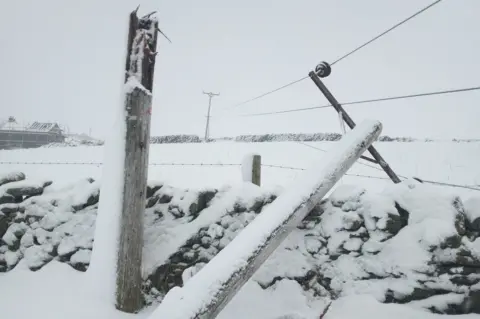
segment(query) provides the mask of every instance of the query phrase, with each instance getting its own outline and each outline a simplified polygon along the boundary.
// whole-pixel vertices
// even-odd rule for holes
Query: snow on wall
[[[223,308],[216,302],[228,297],[225,291],[230,290],[230,296],[242,286],[240,276],[247,272],[255,271],[253,265],[261,266],[261,259],[265,258],[281,243],[293,226],[303,219],[316,203],[312,203],[312,196],[318,201],[327,193],[355,161],[379,135],[381,131],[381,123],[377,121],[364,121],[342,139],[335,150],[331,152],[319,163],[315,163],[283,194],[245,229],[229,244],[228,248],[223,250],[213,259],[181,289],[172,289],[167,295],[156,311],[152,314],[151,318],[192,318],[205,316],[216,312],[216,308]],[[266,256],[260,258],[258,254]]]
[[[333,304],[331,310],[340,311],[349,319],[353,313],[342,310],[345,300],[353,307],[359,294],[367,294],[378,300],[367,303],[376,309],[388,311],[401,307],[414,318],[422,319],[428,309],[448,313],[461,313],[468,303],[480,290],[480,276],[473,270],[480,267],[480,226],[468,216],[469,204],[464,207],[456,196],[413,181],[408,181],[374,194],[358,186],[342,185],[301,223],[222,312],[218,318],[260,318],[317,318],[330,299],[346,296]],[[98,296],[98,291],[103,292],[95,278],[58,269],[58,261],[67,263],[75,269],[85,272],[90,261],[98,204],[99,184],[90,179],[60,187],[53,185],[44,187],[42,195],[33,196],[20,203],[5,203],[0,206],[0,232],[5,231],[0,247],[0,296],[0,308],[9,314],[16,309],[16,318],[26,318],[27,309],[12,306],[27,298],[41,302],[43,306],[35,308],[37,317],[68,314],[70,319],[86,311],[75,308],[74,304],[112,309],[111,303]],[[145,254],[148,261],[145,271],[147,301],[157,304],[169,289],[193,280],[201,268],[233,240],[274,198],[257,187],[247,184],[215,190],[183,190],[156,183],[149,186],[146,214]],[[63,280],[62,287],[48,289],[48,299],[38,297],[35,286],[47,282],[55,286]],[[11,288],[11,282],[25,277],[28,268],[35,270],[41,267],[47,267],[28,276],[29,280]],[[383,306],[377,302],[399,302],[420,310],[410,310],[402,306]],[[74,283],[66,279],[58,280],[42,276],[62,271],[62,278],[76,278]],[[67,300],[68,307],[59,307],[58,297]],[[436,236],[434,230],[438,224],[444,231]],[[24,174],[7,174],[14,180]],[[88,293],[82,285],[91,282]],[[18,273],[8,271],[19,266]],[[148,314],[139,314],[137,318],[146,318]],[[95,318],[103,318],[100,310]],[[475,197],[465,201],[475,203]],[[8,192],[8,183],[2,187]]]

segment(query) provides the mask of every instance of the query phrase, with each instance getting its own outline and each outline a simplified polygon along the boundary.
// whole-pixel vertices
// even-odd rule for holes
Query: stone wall
[[[480,285],[480,200],[476,198],[463,202],[461,198],[435,190],[428,186],[412,181],[390,187],[380,193],[370,193],[359,187],[341,186],[328,198],[318,205],[257,272],[252,279],[264,289],[274,289],[278,282],[286,278],[296,280],[312,298],[335,298],[346,295],[367,293],[386,303],[405,303],[439,313],[455,314],[472,312],[479,313]],[[147,303],[158,300],[174,286],[181,286],[220,251],[270,203],[277,197],[249,184],[215,190],[190,190],[178,189],[159,183],[152,183],[148,186],[145,215],[144,288]],[[12,173],[0,178],[0,272],[11,271],[22,259],[33,272],[54,260],[67,263],[79,271],[86,271],[89,264],[99,197],[99,184],[92,179],[86,179],[57,190],[51,182],[27,181],[23,173]]]

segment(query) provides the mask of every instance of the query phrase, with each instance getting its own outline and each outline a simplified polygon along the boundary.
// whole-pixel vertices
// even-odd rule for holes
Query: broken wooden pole
[[[144,215],[148,170],[148,161],[150,137],[150,121],[155,60],[155,52],[157,44],[157,21],[149,15],[139,19],[136,10],[130,14],[130,19],[126,63],[125,96],[124,106],[126,115],[125,152],[123,179],[123,198],[120,225],[119,244],[116,269],[116,308],[124,312],[133,313],[139,310],[143,305],[142,290],[142,262]]]
[[[335,109],[340,115],[349,127],[352,130],[356,125],[353,120],[343,108],[341,104],[337,100],[320,79],[320,77],[325,77],[331,74],[331,67],[325,62],[323,62],[316,67],[316,72],[312,71],[309,74],[309,76],[315,84]],[[370,146],[368,150],[374,159],[368,159],[369,161],[378,163],[385,172],[394,183],[399,183],[402,181],[400,179],[383,158],[374,146]]]
[[[379,136],[382,126],[379,121],[365,121],[351,131],[336,145],[334,150],[330,151],[294,181],[290,188],[286,190],[260,214],[205,266],[181,288],[177,287],[171,289],[157,309],[153,312],[149,319],[214,319],[226,305],[281,243],[288,236],[322,199],[355,162],[360,156]]]

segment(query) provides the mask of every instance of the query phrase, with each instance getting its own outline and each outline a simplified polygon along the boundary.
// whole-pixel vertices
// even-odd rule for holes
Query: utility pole
[[[310,71],[309,76],[317,87],[331,104],[346,124],[352,129],[356,126],[355,122],[353,120],[343,108],[343,107],[337,100],[325,85],[320,79],[327,77],[331,74],[331,66],[326,62],[322,62],[316,66],[315,71]],[[361,158],[374,163],[380,165],[385,172],[394,183],[400,183],[401,181],[399,177],[396,174],[390,167],[373,145],[369,145],[368,150],[373,158],[361,156]]]
[[[209,126],[211,107],[211,102],[213,97],[221,95],[218,93],[207,92],[203,91],[203,94],[205,94],[209,96],[209,101],[207,118],[205,132],[205,142],[208,142],[209,136]]]

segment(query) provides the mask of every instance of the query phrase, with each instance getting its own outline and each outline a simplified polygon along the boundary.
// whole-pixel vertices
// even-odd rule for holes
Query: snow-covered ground
[[[76,271],[66,264],[53,261],[35,273],[28,269],[28,260],[24,259],[10,272],[0,274],[0,317],[8,319],[78,319],[88,318],[97,319],[147,318],[154,309],[150,307],[136,315],[123,314],[115,310],[88,274]],[[239,185],[242,180],[241,167],[236,165],[216,166],[178,166],[157,164],[240,164],[246,154],[256,153],[262,155],[262,164],[298,168],[308,168],[315,159],[323,158],[325,152],[294,142],[262,143],[258,144],[223,142],[207,144],[160,144],[151,146],[149,176],[150,181],[161,181],[178,188],[200,189],[209,188],[221,189],[226,185]],[[443,202],[432,208],[425,208],[412,197],[402,197],[397,200],[416,204],[410,208],[412,228],[405,229],[404,235],[395,240],[390,240],[388,245],[409,244],[393,256],[382,252],[378,255],[384,260],[382,267],[373,265],[368,257],[351,260],[348,270],[338,276],[345,279],[343,285],[351,284],[352,292],[334,302],[324,319],[367,319],[389,317],[393,319],[440,319],[444,316],[427,313],[422,307],[382,304],[370,295],[355,295],[363,291],[370,294],[381,287],[356,286],[354,269],[360,272],[359,263],[378,269],[395,261],[401,271],[419,266],[427,250],[417,248],[411,239],[420,234],[424,243],[439,241],[436,230],[453,231],[437,220],[432,229],[424,227],[435,212],[442,213]],[[397,173],[406,176],[417,176],[424,179],[466,185],[480,185],[480,170],[477,166],[480,155],[480,143],[386,143],[376,143],[377,148]],[[72,203],[77,200],[70,190],[61,187],[91,177],[101,182],[102,166],[94,163],[102,163],[104,150],[102,146],[90,147],[80,146],[72,148],[51,148],[5,151],[0,151],[0,174],[16,171],[25,172],[29,181],[55,181],[51,187],[52,197],[55,190],[68,194]],[[268,289],[264,289],[257,283],[278,271],[284,271],[276,258],[258,274],[258,281],[249,281],[220,315],[221,319],[259,318],[276,319],[318,319],[329,300],[314,297],[295,280],[289,279],[280,280]],[[278,187],[287,187],[302,170],[264,166],[262,170],[262,182],[267,191],[278,191]],[[354,184],[372,191],[380,191],[392,183],[388,180],[356,176],[345,176],[338,185]],[[472,206],[474,211],[479,198],[469,199],[480,194],[476,191],[436,186],[452,196],[460,193],[466,207]],[[355,164],[348,174],[385,177],[383,172],[363,165]],[[324,267],[325,272],[344,269],[346,258],[339,258]],[[316,142],[308,145],[325,150],[335,146],[335,142]],[[98,187],[97,183],[84,183],[83,191]],[[405,253],[415,255],[411,262],[404,261]],[[452,217],[448,212],[437,219],[444,221]],[[477,319],[480,315],[462,315],[464,319]],[[281,256],[292,249],[287,247],[277,255]],[[187,223],[183,228],[190,228],[193,223]],[[329,241],[329,248],[337,243]],[[87,164],[65,164],[61,163],[91,163]],[[398,289],[407,289],[402,284]],[[345,214],[338,210],[337,215]],[[316,247],[303,247],[308,250]],[[435,203],[434,195],[431,202]]]
[[[262,155],[262,164],[274,165],[297,168],[306,168],[315,160],[323,156],[324,152],[295,142],[251,143],[218,142],[206,144],[151,144],[149,175],[149,180],[162,180],[173,186],[189,188],[216,187],[241,181],[242,176],[238,166],[188,166],[156,165],[163,164],[240,164],[246,154],[255,153]],[[465,185],[480,185],[480,170],[477,165],[480,154],[480,143],[422,142],[403,143],[399,142],[379,142],[375,145],[396,173],[408,177],[415,176],[420,178]],[[73,148],[50,148],[7,151],[0,151],[0,173],[18,170],[26,173],[29,178],[49,178],[59,183],[69,183],[86,177],[101,178],[101,164],[104,150],[102,146],[92,147],[80,146]],[[262,167],[262,184],[266,187],[287,186],[300,171],[296,170],[272,167]],[[345,176],[341,182],[379,188],[390,183],[390,181],[353,176]],[[383,171],[362,165],[357,164],[348,172],[352,174],[367,175],[385,178]],[[326,151],[334,146],[336,142],[315,142],[307,144]],[[50,165],[2,164],[6,162],[39,162],[60,163]],[[65,163],[90,163],[83,165],[60,164]],[[361,160],[367,165],[376,165]]]

